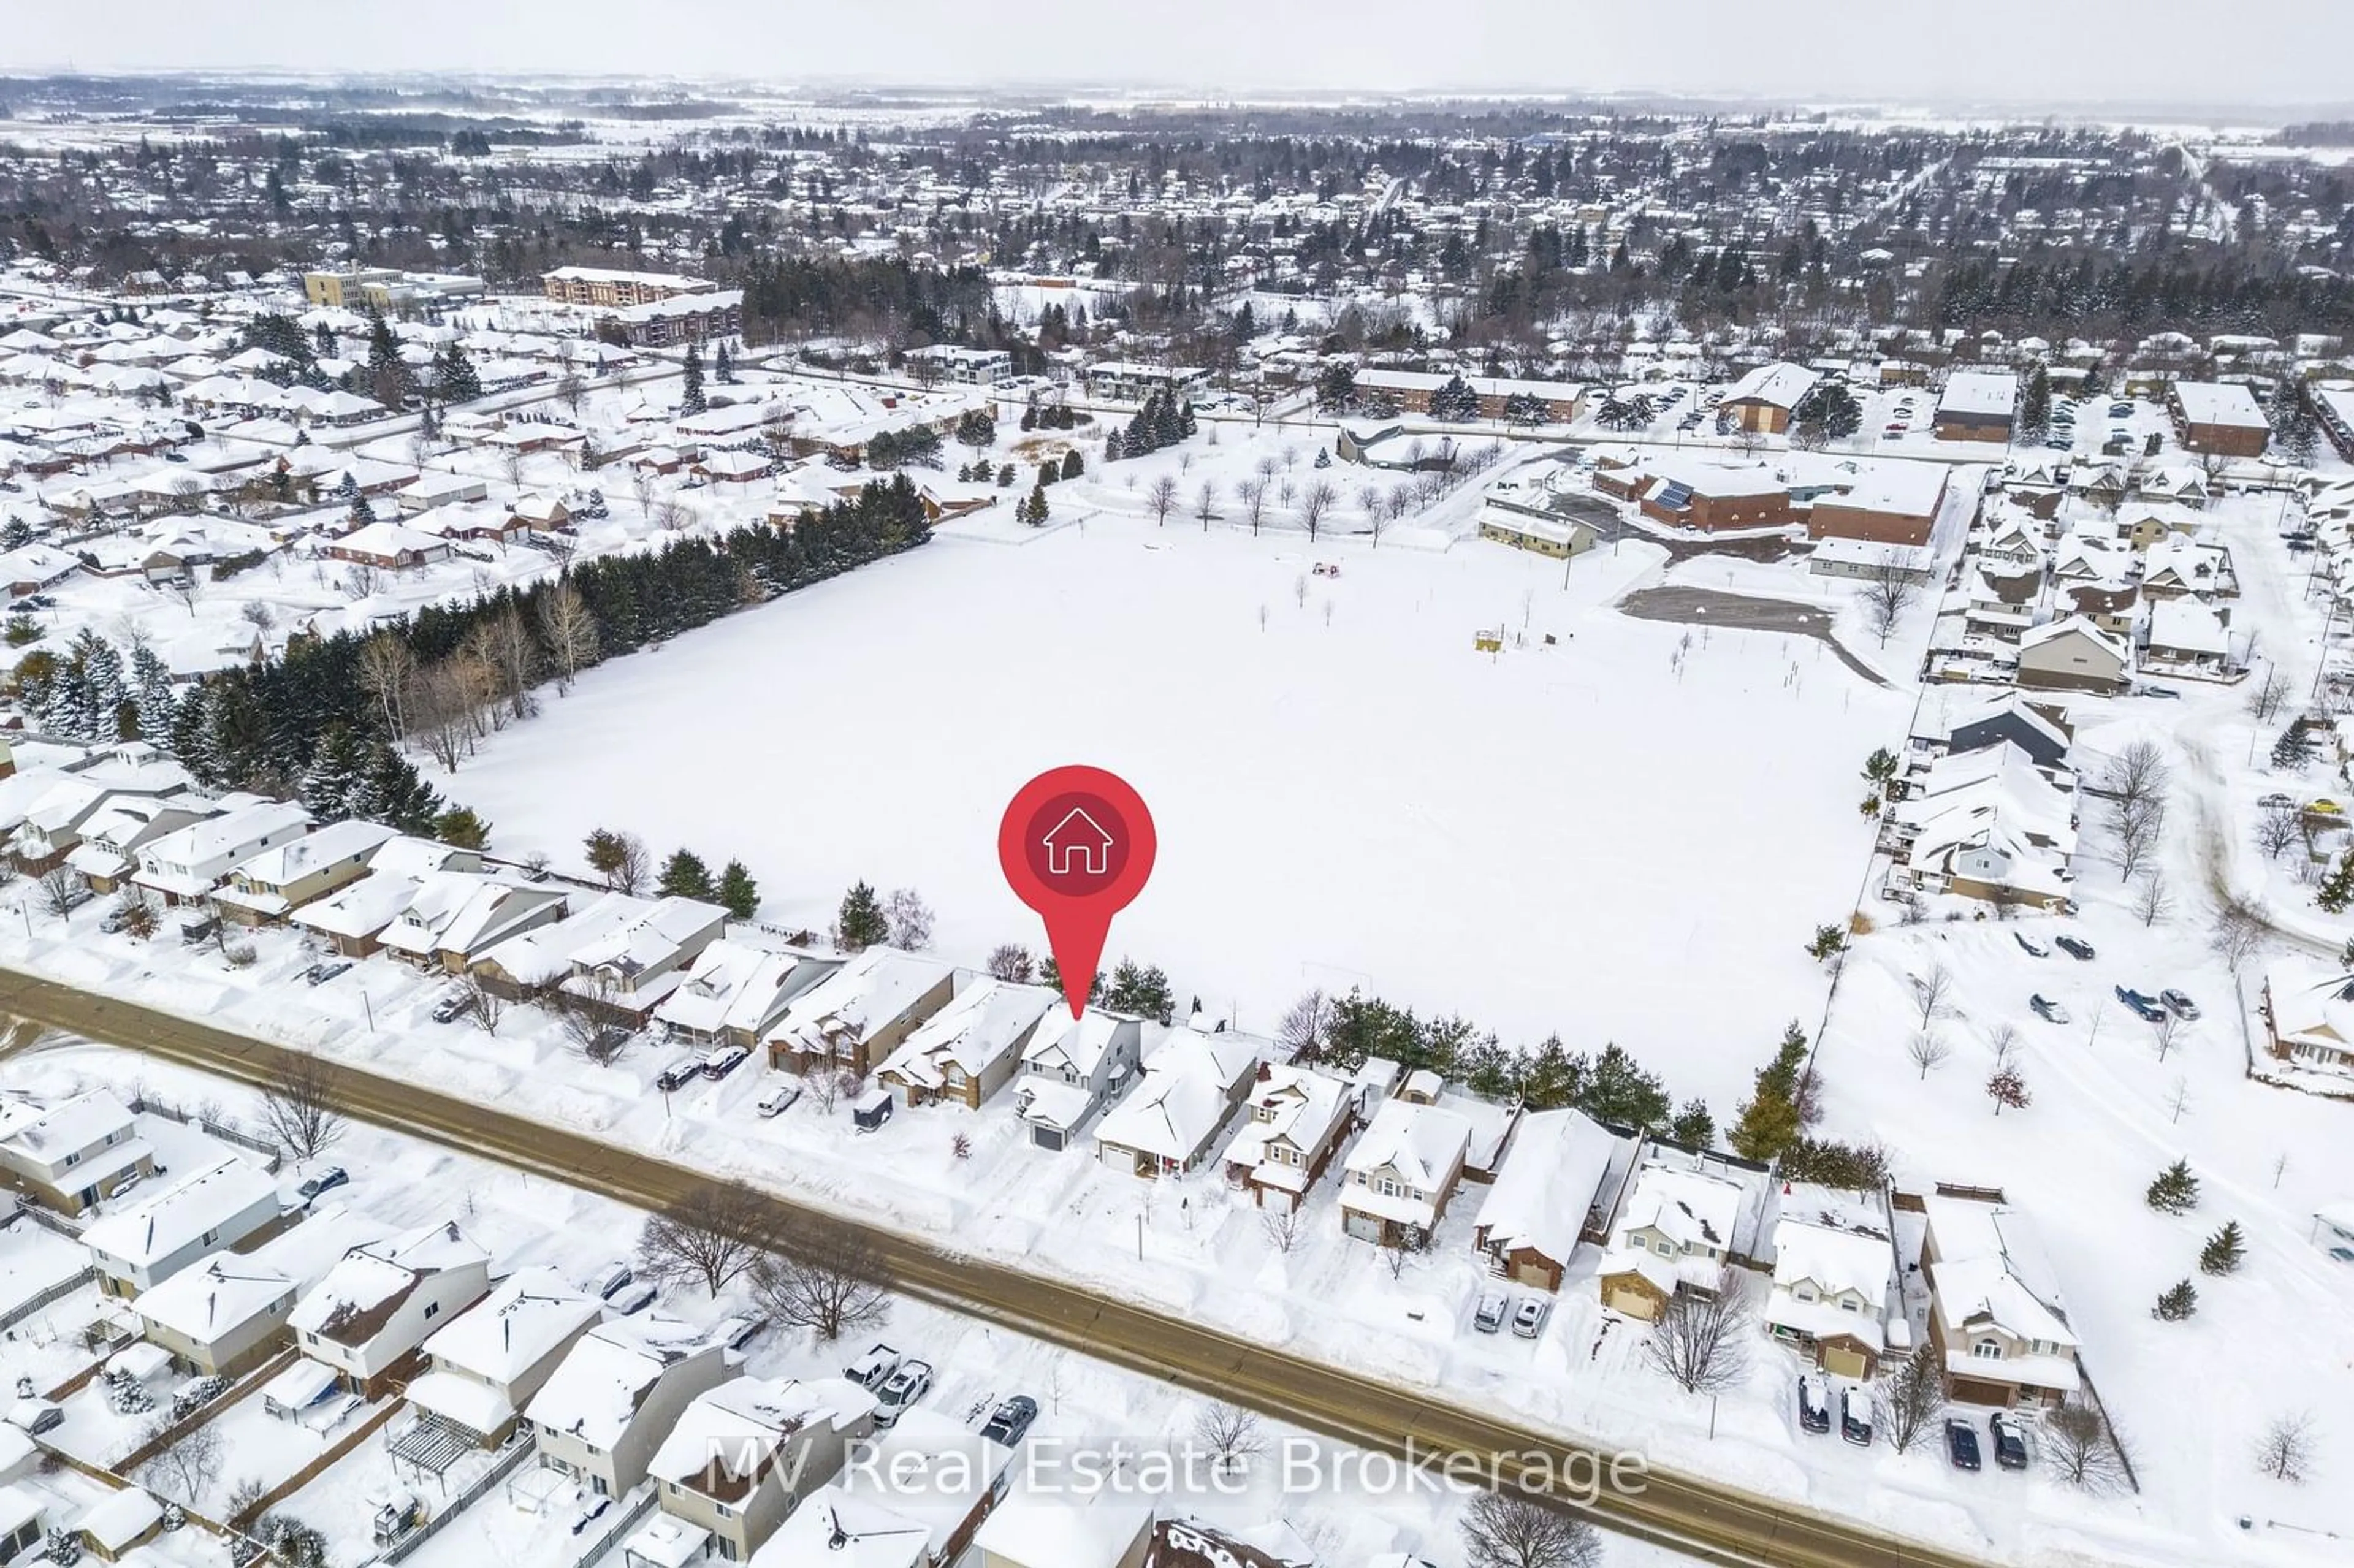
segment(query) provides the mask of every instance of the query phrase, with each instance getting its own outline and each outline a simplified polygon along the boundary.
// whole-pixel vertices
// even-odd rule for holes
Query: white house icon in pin
[[[1103,875],[1108,870],[1108,851],[1114,838],[1083,809],[1075,807],[1042,837],[1047,851],[1047,873],[1052,875]]]

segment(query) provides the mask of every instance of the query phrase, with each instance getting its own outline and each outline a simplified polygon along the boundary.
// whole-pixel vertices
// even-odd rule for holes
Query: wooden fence
[[[119,1469],[131,1474],[195,1429],[209,1422],[232,1406],[252,1394],[297,1359],[298,1351],[290,1346],[210,1401],[196,1407],[181,1419],[168,1423],[117,1462]]]
[[[55,1302],[77,1292],[94,1281],[98,1273],[94,1266],[85,1266],[80,1271],[37,1294],[0,1315],[0,1331],[5,1331],[35,1316]]]
[[[230,1519],[230,1527],[241,1532],[249,1530],[271,1509],[296,1493],[345,1457],[392,1418],[403,1406],[403,1400],[390,1399],[350,1432]]]
[[[375,1562],[384,1565],[401,1562],[493,1489],[526,1459],[536,1455],[536,1442],[527,1437],[514,1443],[482,1477],[418,1529],[382,1552]]]

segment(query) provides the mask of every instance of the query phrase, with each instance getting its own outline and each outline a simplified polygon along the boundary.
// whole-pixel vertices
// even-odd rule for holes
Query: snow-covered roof
[[[2020,388],[2018,376],[2013,372],[1999,370],[1957,370],[1950,376],[1938,399],[1938,416],[2012,418],[2019,400]]]
[[[1066,1065],[1083,1080],[1091,1078],[1121,1030],[1137,1028],[1136,1022],[1090,1007],[1075,1020],[1066,1009],[1052,1011],[1041,1021],[1022,1054],[1025,1065],[1055,1069]]]
[[[116,1134],[127,1134],[132,1128],[132,1116],[111,1091],[101,1087],[47,1107],[30,1100],[0,1101],[0,1154],[15,1153],[34,1163],[48,1166],[66,1154],[81,1152]]]
[[[793,1001],[775,1034],[822,1048],[843,1035],[863,1040],[869,1033],[900,1016],[953,972],[946,962],[882,947],[871,947],[855,955],[832,974]]]
[[[281,1301],[291,1307],[296,1283],[281,1270],[259,1260],[224,1252],[182,1270],[141,1294],[133,1304],[133,1310],[144,1320],[196,1343],[207,1343],[276,1308]]]
[[[1207,1034],[1185,1027],[1172,1032],[1144,1064],[1143,1081],[1108,1113],[1097,1129],[1097,1141],[1182,1162],[1193,1160],[1232,1112],[1234,1088],[1251,1070],[1257,1055],[1245,1036]]]
[[[1820,374],[1805,366],[1787,362],[1776,362],[1751,371],[1727,389],[1723,402],[1730,404],[1752,401],[1786,409],[1794,408],[1821,378]]]
[[[261,886],[278,888],[295,883],[321,869],[355,856],[366,856],[398,833],[395,828],[355,818],[325,824],[313,832],[260,853],[232,867],[231,875]]]
[[[1223,1158],[1227,1166],[1254,1166],[1262,1179],[1304,1190],[1308,1171],[1281,1161],[1264,1162],[1268,1143],[1282,1139],[1308,1154],[1323,1146],[1338,1123],[1354,1112],[1356,1094],[1352,1085],[1320,1072],[1282,1065],[1263,1065],[1246,1100],[1250,1117],[1229,1142]]]
[[[525,1414],[535,1425],[573,1435],[595,1451],[610,1452],[619,1442],[665,1372],[690,1353],[680,1346],[650,1344],[627,1322],[606,1322],[593,1328],[581,1337],[528,1404]]]
[[[2161,656],[2168,652],[2221,658],[2230,652],[2230,634],[2216,610],[2195,598],[2185,596],[2153,599],[2149,608],[2148,641],[2151,653]]]
[[[2236,383],[2211,383],[2176,381],[2170,387],[2171,395],[2187,425],[2264,429],[2270,429],[2263,409],[2246,386]]]
[[[804,1568],[821,1563],[827,1568],[925,1568],[931,1559],[932,1533],[928,1525],[874,1498],[831,1482],[811,1495],[752,1556],[750,1568]],[[904,1421],[925,1413],[912,1410]]]
[[[437,1367],[408,1383],[404,1392],[407,1401],[420,1411],[429,1412],[472,1432],[486,1436],[498,1432],[516,1414],[503,1385],[486,1383],[467,1375]]]
[[[708,944],[697,957],[691,973],[653,1012],[657,1021],[705,1036],[737,1028],[756,1036],[775,1021],[793,997],[832,970],[833,963],[800,952],[773,950],[726,937]]]
[[[714,1483],[729,1497],[740,1495],[750,1478],[736,1469],[740,1460],[764,1464],[792,1434],[808,1425],[824,1422],[844,1430],[872,1414],[876,1405],[871,1393],[843,1378],[826,1378],[806,1382],[753,1377],[740,1376],[698,1395],[689,1404],[649,1464],[649,1473],[659,1479],[712,1491]]]
[[[1988,1321],[2019,1340],[2045,1341],[2073,1351],[2078,1341],[2068,1325],[2055,1279],[2028,1216],[1999,1202],[1938,1192],[1925,1199],[1928,1232],[1935,1251],[1934,1296],[1953,1356],[1967,1372],[1969,1351],[1959,1344],[1968,1325]]]
[[[1613,1162],[1629,1143],[1576,1109],[1564,1108],[1525,1115],[1483,1201],[1476,1224],[1491,1246],[1509,1252],[1525,1249],[1557,1263],[1568,1261]]]
[[[398,1303],[429,1274],[488,1263],[488,1254],[465,1237],[454,1222],[445,1222],[350,1249],[296,1305],[289,1321],[292,1329],[347,1345],[363,1345],[383,1327]]]
[[[943,1084],[951,1066],[967,1077],[977,1076],[1022,1044],[1057,996],[1046,988],[984,978],[972,983],[911,1033],[878,1070],[924,1086],[937,1087]]]
[[[1434,1193],[1464,1158],[1473,1132],[1466,1118],[1443,1107],[1394,1098],[1381,1105],[1366,1130],[1351,1148],[1343,1165],[1350,1174],[1376,1172],[1387,1167],[1410,1186]]]
[[[484,1383],[504,1387],[602,1315],[601,1302],[567,1284],[555,1268],[542,1266],[517,1269],[481,1301],[427,1338],[422,1347],[439,1367],[464,1372]]]
[[[94,1254],[136,1269],[159,1262],[260,1205],[276,1202],[276,1183],[269,1172],[239,1158],[230,1156],[127,1209],[107,1216],[86,1227],[82,1239]]]
[[[129,1546],[155,1527],[164,1516],[161,1506],[151,1495],[136,1487],[126,1487],[94,1504],[75,1521],[73,1529],[92,1541],[110,1556],[120,1557]]]
[[[1098,1568],[1127,1561],[1129,1552],[1152,1528],[1154,1504],[1119,1494],[1115,1488],[1103,1488],[1081,1501],[1064,1497],[1018,1492],[992,1511],[974,1537],[974,1543],[987,1558],[1020,1564],[1022,1568]]]

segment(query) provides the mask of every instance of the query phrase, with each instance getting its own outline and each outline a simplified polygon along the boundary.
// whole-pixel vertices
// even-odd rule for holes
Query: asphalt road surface
[[[778,1194],[767,1195],[780,1233],[812,1213],[862,1225],[889,1285],[900,1292],[1371,1450],[1472,1456],[1483,1468],[1507,1455],[1506,1478],[1569,1478],[1552,1493],[1565,1499],[1617,1456],[1517,1425],[1510,1414],[1474,1408],[1438,1393],[1384,1383],[1069,1283],[955,1251]],[[1869,1526],[1764,1499],[1702,1478],[1649,1470],[1636,1490],[1604,1487],[1588,1512],[1596,1523],[1712,1563],[1780,1568],[1981,1568],[1988,1560],[1910,1543]],[[688,1167],[357,1067],[339,1066],[331,1094],[345,1115],[650,1209],[672,1204],[710,1178]],[[248,1083],[268,1085],[302,1054],[129,1002],[0,969],[0,1014]],[[27,1048],[21,1031],[5,1037],[19,1054]]]
[[[1764,630],[1809,637],[1824,642],[1843,663],[1874,684],[1887,688],[1891,683],[1845,649],[1832,634],[1833,620],[1824,609],[1804,603],[1687,587],[1661,586],[1637,590],[1622,599],[1616,607],[1621,613],[1638,619],[1686,623],[1734,630]]]

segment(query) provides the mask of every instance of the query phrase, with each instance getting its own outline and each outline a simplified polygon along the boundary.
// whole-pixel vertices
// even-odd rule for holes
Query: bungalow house
[[[1740,430],[1775,435],[1787,430],[1793,410],[1822,377],[1817,371],[1792,363],[1777,362],[1754,369],[1727,389],[1718,414]]]
[[[280,1220],[282,1212],[274,1178],[265,1169],[233,1156],[199,1170],[159,1192],[90,1224],[81,1236],[99,1272],[101,1291],[122,1298],[133,1298],[215,1250],[229,1247]]]
[[[1353,1084],[1314,1070],[1262,1061],[1247,1097],[1248,1117],[1227,1145],[1223,1159],[1228,1181],[1251,1193],[1257,1205],[1288,1211],[1299,1207],[1359,1118],[1359,1097]]]
[[[1948,1397],[1966,1404],[2054,1405],[2081,1386],[2078,1347],[2039,1240],[2028,1217],[2005,1204],[1999,1192],[1940,1186],[1931,1196],[1914,1200],[1926,1215],[1921,1267],[1932,1298],[1928,1333],[1941,1358]]]
[[[689,966],[720,937],[728,916],[723,906],[679,896],[663,896],[569,950],[569,973],[557,987],[567,997],[634,1027],[642,1027],[655,1007],[685,982]]]
[[[1445,1107],[1400,1097],[1384,1102],[1343,1161],[1339,1203],[1344,1234],[1384,1246],[1416,1247],[1426,1243],[1434,1231],[1462,1176],[1474,1129],[1466,1118]]]
[[[2225,678],[2232,673],[2231,637],[2222,618],[2215,609],[2195,598],[2158,599],[2150,605],[2147,638],[2142,652],[2142,667],[2146,673],[2211,679]]]
[[[20,810],[12,810],[0,825],[10,831],[8,847],[12,863],[22,874],[37,878],[64,863],[69,852],[82,840],[84,825],[100,810],[123,798],[170,799],[188,793],[194,781],[180,765],[156,758],[144,747],[132,744],[86,762],[72,771],[47,770],[27,777]]]
[[[444,871],[423,877],[404,908],[379,932],[381,947],[421,967],[461,974],[504,940],[561,918],[567,907],[567,893],[503,874]]]
[[[1891,881],[1920,891],[2062,909],[2073,897],[2074,878],[2069,863],[2077,843],[2076,798],[2073,775],[2036,768],[2025,751],[2005,741],[1974,751],[1940,758],[1917,777],[1890,816],[1882,844],[1893,857]]]
[[[1014,1076],[1022,1053],[1047,1010],[1060,999],[1051,989],[984,978],[974,981],[907,1036],[884,1063],[876,1076],[880,1086],[903,1093],[908,1107],[938,1101],[954,1101],[974,1110]]]
[[[420,1414],[487,1446],[499,1443],[513,1428],[519,1412],[547,1382],[578,1340],[603,1319],[603,1302],[567,1285],[553,1267],[535,1266],[516,1270],[478,1303],[436,1330],[421,1343],[431,1369],[407,1384],[406,1398]]]
[[[451,503],[417,514],[407,521],[415,531],[446,540],[485,541],[500,545],[526,532],[528,528],[505,507],[484,502]]]
[[[980,1568],[1145,1568],[1152,1544],[1155,1518],[1154,1503],[1110,1486],[1082,1494],[1019,1493],[992,1512],[975,1535]]]
[[[2017,684],[2030,690],[2071,690],[2113,694],[2128,685],[2132,662],[2126,646],[2080,616],[2072,616],[2026,632],[2020,641]]]
[[[1119,1092],[1140,1068],[1142,1022],[1090,1008],[1073,1020],[1066,1010],[1049,1009],[1023,1049],[1014,1100],[1014,1111],[1028,1128],[1033,1145],[1058,1151]]]
[[[2172,502],[2152,502],[2146,499],[2126,504],[2119,513],[2116,524],[2126,544],[2137,552],[2145,552],[2169,537],[2194,535],[2204,521],[2200,513]]]
[[[2074,733],[2064,710],[2055,705],[2033,703],[2013,692],[1963,707],[1947,715],[1942,734],[1914,740],[1915,747],[1937,755],[1956,755],[1978,751],[2004,742],[2016,747],[2033,767],[2048,769],[2064,768]]]
[[[707,1046],[727,1042],[751,1049],[781,1020],[793,1000],[834,971],[839,962],[791,949],[773,950],[724,937],[709,944],[696,959],[692,972],[655,1007],[652,1016],[670,1037]]]
[[[0,554],[0,585],[11,595],[20,597],[40,591],[53,586],[82,569],[83,562],[74,554],[36,542]]]
[[[1566,1108],[1532,1113],[1523,1118],[1480,1207],[1473,1237],[1474,1247],[1488,1257],[1492,1270],[1522,1285],[1557,1292],[1571,1256],[1581,1239],[1599,1245],[1606,1238],[1607,1217],[1617,1205],[1617,1189],[1632,1170],[1639,1140],[1610,1130],[1576,1109]]]
[[[137,1297],[132,1304],[146,1340],[170,1353],[176,1367],[188,1374],[237,1377],[267,1361],[283,1344],[285,1326],[298,1297],[298,1283],[282,1269],[263,1259],[224,1251],[183,1270]]]
[[[690,1346],[652,1342],[624,1319],[594,1326],[577,1340],[524,1410],[543,1463],[588,1485],[598,1496],[624,1497],[642,1484],[653,1455],[690,1403],[727,1378],[724,1349],[716,1340]]]
[[[322,552],[331,558],[387,570],[404,570],[445,560],[451,555],[448,540],[401,523],[380,521],[366,524],[324,545]]]
[[[316,832],[270,848],[231,867],[227,885],[213,895],[213,906],[225,917],[249,926],[283,922],[292,911],[367,875],[370,860],[386,842],[400,835],[391,827],[356,818],[326,824]]]
[[[313,824],[309,810],[292,801],[262,801],[222,811],[147,842],[137,853],[138,866],[131,881],[161,895],[167,906],[207,901],[237,865],[266,852],[293,842],[308,834]]]
[[[2354,979],[2336,965],[2324,965],[2302,957],[2287,956],[2272,962],[2265,973],[2260,1012],[2265,1025],[2271,1054],[2276,1058],[2323,1071],[2354,1075]]]
[[[1575,518],[1540,516],[1529,512],[1490,504],[1483,506],[1477,518],[1479,537],[1516,548],[1558,558],[1572,556],[1591,550],[1599,542],[1599,535],[1587,524]]]
[[[1899,1275],[1894,1226],[1884,1191],[1843,1192],[1806,1183],[1786,1185],[1773,1234],[1774,1281],[1761,1318],[1776,1340],[1809,1352],[1819,1368],[1842,1377],[1867,1380],[1875,1375],[1885,1352],[1909,1349],[1910,1330],[1896,1287]]]
[[[481,502],[487,498],[487,482],[477,477],[429,470],[395,493],[396,503],[401,514],[411,516],[440,508]]]
[[[947,963],[884,947],[872,947],[857,954],[791,1002],[781,1021],[765,1039],[771,1066],[804,1073],[827,1065],[863,1078],[953,995],[954,969]]]
[[[2204,508],[2211,497],[2210,479],[2200,468],[2188,464],[2152,465],[2134,476],[2133,487],[2140,496],[2151,502],[2169,503],[2194,509]]]
[[[552,532],[568,527],[572,521],[571,509],[560,497],[535,493],[520,495],[510,509],[510,518],[516,526],[538,532]]]
[[[1235,1033],[1204,1033],[1188,1027],[1172,1030],[1144,1063],[1141,1081],[1104,1116],[1096,1131],[1098,1157],[1105,1165],[1129,1171],[1140,1178],[1189,1173],[1207,1159],[1255,1078],[1257,1054],[1248,1038]]]
[[[766,454],[748,449],[727,448],[708,450],[695,468],[715,485],[748,485],[767,479],[773,473],[773,462]]]
[[[1597,1286],[1605,1308],[1641,1321],[1653,1321],[1679,1292],[1714,1293],[1725,1269],[1747,1258],[1755,1242],[1764,1194],[1762,1169],[1655,1142],[1649,1146],[1610,1222],[1605,1251],[1598,1266]]]
[[[119,1187],[154,1174],[154,1150],[138,1134],[131,1115],[111,1091],[99,1088],[45,1107],[29,1100],[0,1101],[0,1167],[15,1184],[57,1213],[76,1215],[111,1195]]]
[[[747,1563],[809,1495],[839,1473],[853,1444],[871,1436],[875,1428],[874,1398],[861,1387],[839,1377],[805,1382],[738,1376],[695,1397],[647,1465],[659,1485],[658,1506],[672,1525],[661,1532],[728,1562]],[[636,1548],[625,1542],[625,1558]]]
[[[332,1371],[348,1391],[373,1399],[408,1371],[427,1336],[489,1292],[489,1256],[450,1221],[350,1249],[296,1305],[288,1321],[305,1357]]]

